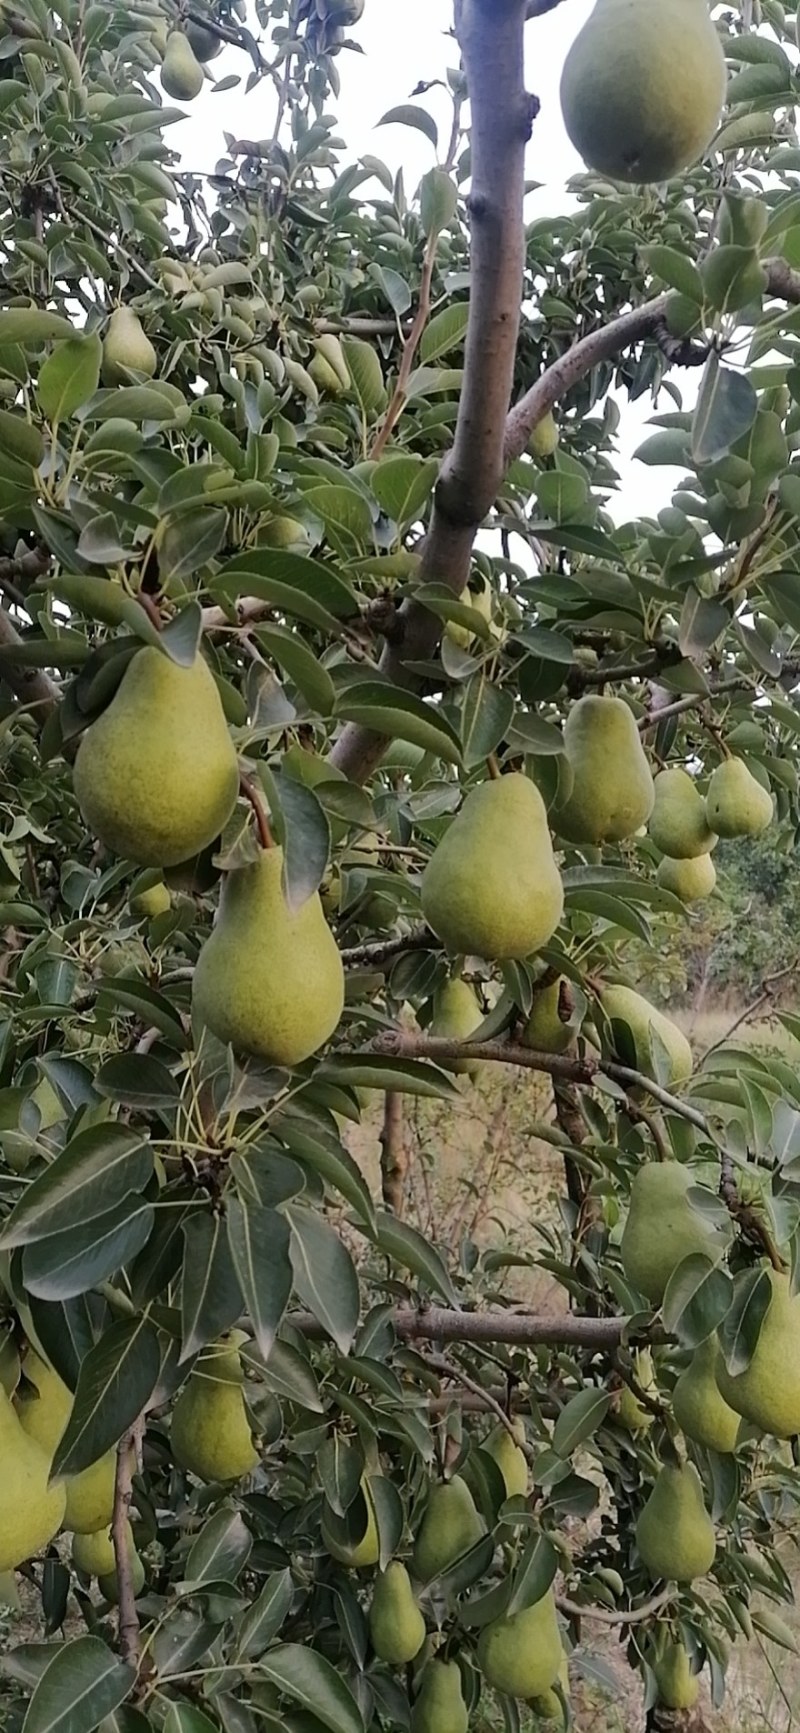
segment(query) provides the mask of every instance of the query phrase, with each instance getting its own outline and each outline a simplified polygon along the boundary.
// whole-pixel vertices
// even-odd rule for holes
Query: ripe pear
[[[671,892],[687,904],[703,900],[710,896],[715,888],[717,875],[711,854],[704,854],[690,859],[674,860],[664,856],[659,864],[656,876],[658,884]]]
[[[710,853],[719,839],[710,828],[707,820],[705,802],[697,787],[695,780],[680,767],[673,767],[659,772],[654,781],[655,801],[649,824],[649,832],[651,839],[660,852],[676,860],[692,859]]]
[[[155,647],[145,646],[134,655],[109,706],[82,736],[73,771],[74,790],[85,822],[114,853],[145,866],[173,866],[190,858],[214,842],[232,813],[238,793],[238,763],[212,672],[199,653],[190,667],[180,667]]]
[[[468,1040],[484,1020],[484,1015],[473,989],[464,979],[457,977],[448,981],[434,996],[434,1013],[428,1028],[429,1035],[458,1040]],[[449,1071],[475,1079],[483,1067],[479,1060],[449,1060],[442,1062]]]
[[[470,608],[489,624],[492,619],[494,596],[491,586],[483,574],[476,574],[471,583],[464,587],[458,599],[463,606]],[[445,637],[458,648],[467,652],[475,640],[475,636],[468,627],[455,620],[449,620],[445,627]]]
[[[750,837],[760,835],[772,822],[773,808],[771,795],[751,773],[744,762],[737,758],[727,758],[711,774],[706,797],[706,810],[709,823],[720,836],[727,839],[743,836]]]
[[[174,1457],[183,1468],[205,1482],[230,1482],[250,1473],[258,1466],[259,1457],[253,1443],[242,1391],[243,1375],[236,1338],[225,1338],[201,1356],[176,1400],[172,1413],[171,1441]]]
[[[4,1389],[0,1385],[0,1573],[14,1570],[48,1544],[62,1525],[66,1501],[63,1482],[49,1483],[51,1455],[24,1431],[11,1401]]]
[[[559,431],[552,412],[548,410],[532,429],[528,445],[528,452],[537,459],[542,459],[552,456],[559,444]]]
[[[789,1438],[800,1432],[800,1365],[797,1346],[800,1339],[800,1295],[792,1295],[788,1276],[769,1268],[767,1272],[772,1290],[772,1295],[750,1363],[742,1373],[731,1375],[721,1355],[714,1370],[721,1395],[737,1413],[763,1431],[777,1438]]]
[[[324,1514],[321,1526],[324,1545],[333,1558],[349,1569],[369,1568],[378,1563],[380,1552],[380,1541],[376,1521],[374,1504],[367,1477],[362,1477],[357,1513],[365,1525],[359,1539],[354,1542],[349,1539],[343,1519]]]
[[[662,1466],[636,1525],[636,1542],[642,1562],[652,1578],[680,1582],[689,1582],[706,1574],[713,1564],[716,1551],[714,1528],[705,1506],[700,1478],[694,1465],[687,1463],[680,1466]]]
[[[542,988],[534,983],[531,1010],[521,1038],[522,1044],[540,1052],[555,1054],[565,1052],[572,1042],[574,1033],[570,1020],[571,1010],[569,989],[564,977],[560,977]],[[562,1014],[565,1010],[569,1013],[565,1019]]]
[[[722,1357],[716,1335],[710,1335],[696,1348],[689,1364],[679,1377],[672,1395],[672,1411],[682,1431],[697,1444],[702,1444],[706,1450],[717,1450],[722,1457],[735,1450],[739,1433],[740,1417],[721,1395],[717,1379]]]
[[[147,336],[134,309],[123,305],[112,312],[102,347],[102,375],[104,384],[108,386],[126,385],[131,383],[129,374],[136,374],[151,378],[155,375],[158,364],[157,352]]]
[[[99,1577],[105,1576],[116,1570],[116,1560],[110,1522],[94,1532],[73,1535],[72,1560],[75,1568],[85,1575]],[[134,1558],[136,1551],[132,1527],[126,1523],[126,1544],[129,1557]]]
[[[320,390],[334,396],[339,396],[349,391],[351,387],[351,376],[339,338],[334,334],[325,334],[315,340],[314,351],[308,364],[307,371]]]
[[[199,95],[204,83],[203,67],[196,57],[187,36],[182,31],[173,31],[168,34],[166,50],[160,73],[161,85],[167,95],[179,101],[191,101]]]
[[[581,698],[570,710],[564,730],[564,746],[573,777],[572,791],[553,817],[558,834],[572,842],[597,844],[622,840],[633,835],[650,817],[654,800],[654,782],[632,711],[621,698],[591,695]]]
[[[496,1689],[512,1697],[530,1699],[548,1690],[558,1678],[563,1661],[563,1649],[553,1594],[549,1591],[533,1605],[509,1616],[499,1618],[484,1627],[479,1638],[477,1652],[479,1665],[488,1683]]]
[[[612,1047],[623,1063],[633,1063],[633,1068],[651,1077],[657,1076],[650,1035],[654,1032],[668,1053],[669,1069],[666,1086],[672,1088],[684,1083],[692,1075],[693,1059],[690,1044],[681,1030],[665,1015],[634,990],[620,984],[603,987],[600,996],[602,1007],[612,1027]]]
[[[425,1642],[426,1632],[425,1621],[415,1598],[406,1566],[401,1561],[392,1561],[378,1577],[374,1589],[369,1615],[370,1636],[375,1653],[381,1660],[393,1666],[403,1666],[414,1660]]]
[[[469,1718],[467,1707],[463,1697],[460,1669],[455,1661],[445,1662],[432,1658],[423,1670],[419,1691],[411,1711],[411,1733],[467,1733]]]
[[[627,1280],[654,1305],[660,1305],[672,1273],[687,1256],[700,1252],[716,1263],[722,1257],[726,1244],[725,1236],[688,1202],[687,1193],[695,1182],[692,1173],[677,1161],[648,1162],[636,1172],[631,1189],[629,1209],[621,1241],[622,1264]]]
[[[658,1689],[658,1700],[663,1707],[674,1711],[691,1709],[699,1696],[699,1679],[692,1673],[688,1653],[681,1642],[672,1642],[667,1644],[663,1652],[653,1663],[653,1669]]]
[[[564,1707],[554,1685],[530,1700],[529,1706],[535,1719],[546,1721],[556,1721],[563,1729],[565,1722]],[[564,1699],[569,1699],[569,1679],[567,1659],[563,1655],[558,1675],[558,1680]]]
[[[193,984],[193,1017],[236,1050],[278,1065],[295,1066],[316,1051],[330,1037],[340,1020],[344,999],[344,970],[336,942],[326,922],[319,896],[316,892],[294,911],[289,909],[281,884],[283,850],[264,849],[257,861],[225,875],[216,923],[197,960]]]
[[[456,1474],[449,1482],[432,1485],[420,1528],[415,1541],[412,1558],[412,1573],[418,1581],[425,1583],[440,1575],[479,1540],[486,1531],[466,1482]]]
[[[505,1483],[506,1497],[527,1495],[529,1484],[528,1464],[521,1445],[525,1440],[525,1428],[521,1419],[512,1423],[515,1436],[513,1438],[505,1427],[499,1424],[491,1432],[484,1447],[496,1462]]]
[[[72,1394],[54,1370],[34,1350],[29,1350],[23,1364],[24,1376],[34,1388],[30,1395],[18,1393],[15,1405],[23,1431],[45,1450],[51,1462],[71,1414],[73,1403]],[[65,1480],[66,1501],[64,1527],[81,1534],[89,1534],[110,1523],[113,1511],[116,1465],[116,1453],[112,1449],[90,1467]]]
[[[568,52],[561,80],[561,106],[567,134],[588,167],[611,179],[637,183],[660,182],[670,179],[702,158],[716,128],[725,97],[727,78],[722,46],[704,0],[672,0],[668,11],[656,0],[599,0]]]
[[[452,954],[473,954],[497,960],[526,957],[546,943],[557,927],[563,910],[563,887],[553,854],[544,801],[533,783],[519,772],[488,781],[472,790],[433,854],[422,876],[421,896],[424,918]]]

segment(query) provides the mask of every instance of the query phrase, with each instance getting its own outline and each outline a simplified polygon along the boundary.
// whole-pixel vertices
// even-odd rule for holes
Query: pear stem
[[[733,1220],[741,1230],[744,1237],[759,1246],[767,1256],[773,1269],[780,1273],[785,1273],[785,1265],[767,1227],[754,1207],[743,1202],[739,1196],[732,1157],[725,1153],[722,1158],[719,1193]]]
[[[163,622],[158,605],[152,595],[140,586],[136,596],[137,601],[147,615],[155,629],[160,632],[163,628]]]
[[[118,1590],[118,1637],[120,1653],[124,1661],[138,1669],[141,1657],[139,1620],[136,1608],[132,1561],[128,1540],[128,1526],[132,1496],[132,1485],[142,1421],[137,1421],[123,1436],[117,1447],[113,1512],[111,1530],[115,1561]]]
[[[496,755],[492,753],[487,756],[486,763],[488,773],[490,779],[499,779],[501,775],[500,767]]]
[[[245,775],[240,774],[240,791],[251,806],[255,815],[257,831],[262,848],[271,850],[275,845],[268,819],[260,797],[254,785]]]

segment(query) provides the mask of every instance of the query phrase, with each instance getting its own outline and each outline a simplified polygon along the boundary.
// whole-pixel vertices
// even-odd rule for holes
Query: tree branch
[[[675,1596],[677,1588],[673,1585],[664,1588],[638,1608],[617,1611],[583,1606],[562,1596],[556,1596],[556,1603],[559,1609],[570,1616],[591,1619],[610,1626],[626,1626],[649,1619]]]
[[[428,1340],[444,1342],[495,1343],[528,1346],[536,1345],[569,1346],[605,1352],[618,1346],[627,1335],[630,1320],[627,1316],[598,1318],[573,1315],[545,1316],[521,1312],[471,1312],[433,1306],[419,1309],[398,1308],[389,1319],[400,1340]],[[326,1327],[310,1313],[290,1312],[285,1322],[308,1339],[325,1339],[329,1335]],[[661,1342],[667,1339],[661,1324],[636,1330],[636,1341]]]
[[[437,942],[430,929],[423,927],[404,935],[385,940],[367,942],[341,950],[341,956],[345,968],[352,968],[364,965],[377,966],[407,952],[435,947]]]
[[[18,700],[26,706],[36,705],[42,723],[51,714],[59,701],[60,694],[56,685],[44,671],[27,667],[20,663],[15,665],[13,657],[3,657],[0,669],[3,679]],[[0,647],[24,647],[24,641],[6,610],[0,607]]]
[[[128,1528],[132,1498],[132,1485],[139,1428],[138,1422],[121,1439],[117,1448],[114,1501],[111,1530],[116,1569],[118,1596],[118,1638],[121,1657],[127,1662],[138,1669],[141,1656],[139,1619],[136,1608],[131,1554],[129,1545]]]
[[[520,1444],[513,1422],[499,1400],[476,1381],[471,1378],[458,1366],[444,1357],[432,1355],[419,1355],[425,1365],[442,1377],[459,1383],[472,1395],[481,1400],[482,1407],[493,1413],[515,1443],[523,1450],[526,1460],[531,1461],[533,1454],[530,1446],[526,1443]]]
[[[398,1218],[402,1217],[408,1157],[404,1123],[404,1099],[402,1093],[395,1091],[386,1091],[384,1099],[384,1113],[382,1130],[380,1135],[382,1192],[384,1203]]]

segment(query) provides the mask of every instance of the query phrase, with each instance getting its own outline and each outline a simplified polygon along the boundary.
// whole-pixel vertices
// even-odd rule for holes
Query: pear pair
[[[23,1363],[24,1376],[30,1387],[30,1393],[18,1392],[15,1404],[23,1432],[43,1449],[51,1463],[72,1411],[73,1395],[51,1366],[30,1349]],[[111,1450],[91,1466],[65,1481],[64,1527],[80,1534],[90,1534],[112,1522],[116,1469],[116,1452]]]
[[[521,773],[512,773],[487,782],[472,790],[433,854],[423,874],[421,889],[422,911],[427,922],[450,952],[501,960],[527,957],[549,941],[558,924],[563,910],[563,887],[554,859],[544,803],[534,784]]]

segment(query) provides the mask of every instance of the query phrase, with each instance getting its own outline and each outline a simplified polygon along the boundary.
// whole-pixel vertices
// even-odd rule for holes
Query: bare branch
[[[400,955],[417,950],[432,948],[436,945],[436,940],[430,929],[424,927],[413,930],[407,934],[385,940],[371,941],[343,949],[341,953],[343,963],[346,968],[353,968],[366,965],[378,967]]]
[[[398,1308],[389,1319],[401,1340],[427,1340],[443,1342],[498,1343],[526,1346],[536,1345],[569,1346],[604,1352],[617,1347],[627,1335],[630,1321],[627,1317],[595,1318],[569,1314],[548,1316],[513,1311],[471,1312],[439,1307],[419,1308]],[[329,1332],[311,1313],[290,1312],[286,1322],[308,1339],[324,1339]],[[663,1342],[666,1338],[661,1324],[636,1331],[636,1341]]]
[[[386,1091],[384,1099],[384,1116],[380,1140],[381,1154],[380,1158],[383,1200],[398,1218],[402,1216],[408,1158],[404,1120],[404,1099],[402,1093],[395,1091]]]
[[[556,1604],[561,1611],[572,1617],[587,1618],[611,1626],[627,1626],[649,1619],[672,1599],[677,1591],[673,1584],[661,1590],[638,1608],[614,1610],[581,1605],[562,1596],[556,1596]]]
[[[11,657],[3,657],[1,670],[2,678],[17,698],[26,706],[35,705],[42,723],[51,714],[59,700],[59,691],[55,684],[43,670],[26,667],[22,661],[16,665]],[[0,646],[13,648],[23,646],[24,642],[7,611],[0,607]]]
[[[111,1530],[117,1577],[118,1603],[118,1636],[120,1653],[123,1659],[138,1669],[141,1654],[139,1621],[136,1606],[128,1528],[132,1498],[132,1482],[135,1469],[137,1440],[140,1428],[138,1423],[121,1438],[117,1448],[114,1500]]]
[[[419,1355],[426,1365],[442,1377],[458,1382],[474,1397],[480,1399],[482,1407],[493,1413],[512,1439],[523,1451],[527,1459],[532,1459],[533,1453],[527,1443],[521,1444],[512,1420],[498,1399],[447,1358],[433,1355]]]

